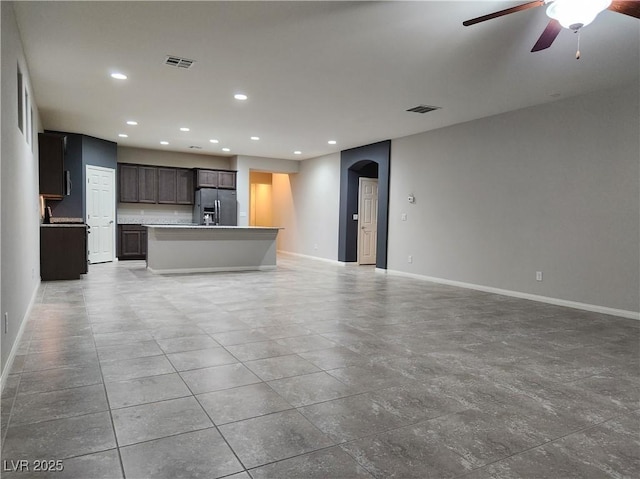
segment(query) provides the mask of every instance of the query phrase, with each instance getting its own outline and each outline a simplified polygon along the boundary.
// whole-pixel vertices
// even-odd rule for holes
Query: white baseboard
[[[314,256],[308,255],[292,252],[282,250],[278,250],[277,253],[280,254],[293,256],[302,258],[315,260],[333,264],[334,265],[342,266],[346,266],[352,264],[352,263],[347,263],[335,260]],[[354,264],[358,263],[353,263]]]
[[[577,309],[605,314],[637,320],[640,320],[640,312],[631,311],[572,301],[556,298],[515,291],[474,284],[434,277],[393,270],[375,269],[378,272],[407,277],[425,281],[448,285],[502,295],[524,299]]]
[[[233,266],[215,267],[193,268],[158,269],[147,267],[147,270],[154,274],[181,274],[204,273],[227,272],[254,271],[269,271],[276,270],[278,266],[272,265],[263,265],[259,266]]]
[[[41,283],[42,282],[38,281],[31,298],[25,314],[22,319],[19,331],[12,346],[11,351],[0,376],[0,391],[4,391],[5,384],[10,371],[12,367],[25,329],[36,299]]]

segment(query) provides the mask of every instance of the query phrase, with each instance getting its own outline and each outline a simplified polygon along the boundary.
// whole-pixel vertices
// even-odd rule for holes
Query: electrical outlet
[[[413,262],[413,258],[412,255],[409,255],[408,258],[408,263],[412,263]]]
[[[8,312],[5,312],[4,315],[4,333],[7,334],[8,334]]]
[[[401,215],[401,219],[402,221],[406,221],[407,219],[407,215],[406,213],[402,213]]]
[[[537,271],[536,274],[536,281],[540,281],[539,282],[543,281],[543,273],[541,271]]]
[[[318,250],[318,244],[314,244],[313,247],[314,250]]]

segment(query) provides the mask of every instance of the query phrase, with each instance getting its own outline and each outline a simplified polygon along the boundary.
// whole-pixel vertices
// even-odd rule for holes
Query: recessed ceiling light
[[[329,139],[328,144],[333,145],[337,144],[337,141],[335,140],[330,140]]]
[[[208,141],[215,144],[219,143],[219,140],[215,139],[211,139]]]
[[[231,151],[230,149],[225,147],[226,148],[222,148],[222,151],[226,152],[230,152]]]
[[[254,136],[253,135],[250,139],[254,141],[256,141],[260,140],[260,137]]]
[[[160,144],[163,145],[169,145],[169,142],[165,141],[161,141]]]
[[[248,99],[248,97],[246,94],[238,93],[239,94],[235,94],[234,97],[236,100],[240,100],[243,101]]]
[[[190,128],[185,127],[181,127],[180,130],[181,131],[186,132],[190,131]]]
[[[301,155],[302,153],[301,151],[297,150],[293,152],[295,153],[293,154],[297,155]]]
[[[121,80],[125,80],[128,78],[127,75],[124,74],[119,72],[115,72],[110,74],[110,76],[115,79]]]
[[[138,122],[136,121],[131,120],[126,122],[128,124],[126,125],[131,125],[133,126],[138,125]]]
[[[126,138],[129,136],[126,134],[122,134],[122,133],[118,135],[118,136],[122,138]]]

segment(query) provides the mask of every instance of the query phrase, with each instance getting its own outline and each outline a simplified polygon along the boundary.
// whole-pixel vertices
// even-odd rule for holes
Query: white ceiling
[[[475,1],[371,2],[52,2],[16,2],[15,7],[37,102],[45,128],[87,134],[129,146],[187,151],[190,145],[202,146],[201,153],[304,159],[391,138],[395,138],[638,80],[639,71],[640,20],[605,10],[581,35],[582,60],[575,60],[576,35],[565,29],[550,49],[536,53],[529,52],[548,21],[543,6],[464,28],[461,21],[524,2]],[[182,70],[163,65],[167,54],[197,60],[190,70]],[[423,115],[404,111],[419,104],[438,105],[443,109]],[[109,77],[112,71],[126,72],[128,79],[120,82]],[[242,103],[232,99],[235,92],[245,92],[250,99]],[[139,122],[138,127],[124,124],[131,119]],[[187,133],[178,131],[183,125],[192,129]],[[220,139],[219,145],[210,144],[209,138]],[[171,142],[162,148],[160,140]]]

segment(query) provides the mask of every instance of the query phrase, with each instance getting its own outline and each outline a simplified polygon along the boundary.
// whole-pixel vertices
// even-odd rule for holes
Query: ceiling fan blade
[[[636,0],[614,0],[608,8],[610,10],[619,13],[625,14],[636,18],[640,18],[640,1]]]
[[[553,18],[547,25],[545,29],[532,49],[531,52],[535,52],[549,48],[552,44],[562,29],[562,27],[558,21]]]
[[[464,26],[468,26],[476,24],[481,22],[513,13],[524,10],[541,6],[545,4],[545,0],[537,0],[526,3],[510,8],[495,12],[479,17],[462,22]]]

